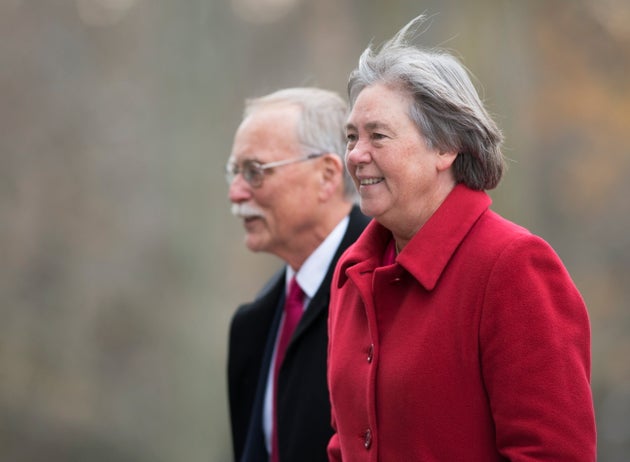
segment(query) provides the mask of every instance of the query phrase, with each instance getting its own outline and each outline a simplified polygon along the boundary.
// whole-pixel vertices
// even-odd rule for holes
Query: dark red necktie
[[[304,293],[297,282],[295,276],[290,280],[289,290],[285,301],[284,314],[284,318],[278,342],[274,370],[273,418],[271,462],[279,462],[277,424],[277,395],[278,375],[288,344],[295,329],[304,310]]]

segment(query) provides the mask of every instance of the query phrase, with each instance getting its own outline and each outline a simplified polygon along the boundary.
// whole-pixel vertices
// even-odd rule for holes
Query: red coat
[[[375,461],[390,462],[593,461],[596,457],[596,437],[590,381],[590,328],[585,304],[558,256],[546,242],[489,210],[489,195],[458,185],[400,254],[394,265],[378,268],[392,233],[374,221],[340,260],[333,279],[329,323],[329,384],[335,433],[328,447],[330,461]]]

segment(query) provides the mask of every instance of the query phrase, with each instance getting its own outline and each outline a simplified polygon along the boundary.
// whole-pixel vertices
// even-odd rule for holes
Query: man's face
[[[250,250],[257,252],[261,251],[274,254],[285,260],[289,260],[291,255],[299,252],[303,241],[310,240],[307,236],[318,223],[314,212],[317,200],[317,175],[313,174],[314,161],[300,162],[266,170],[260,187],[253,187],[239,173],[232,181],[229,188],[229,198],[236,216],[242,219],[246,233],[245,243]],[[229,160],[240,168],[246,160],[254,160],[264,164],[283,160],[303,157],[305,153],[298,142],[296,126],[298,115],[298,108],[291,106],[275,106],[260,109],[249,116],[243,121],[236,132],[232,152]]]

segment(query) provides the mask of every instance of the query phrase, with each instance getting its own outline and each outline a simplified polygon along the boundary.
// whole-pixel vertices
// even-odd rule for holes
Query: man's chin
[[[266,251],[266,246],[264,242],[258,237],[260,236],[255,236],[247,235],[245,239],[245,244],[248,249],[252,252],[262,252]]]

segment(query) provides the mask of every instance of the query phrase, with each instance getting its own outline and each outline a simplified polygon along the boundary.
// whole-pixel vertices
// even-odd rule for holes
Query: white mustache
[[[263,212],[258,209],[250,204],[246,203],[235,204],[236,203],[231,205],[231,212],[235,217],[242,218],[259,217],[263,217]]]

